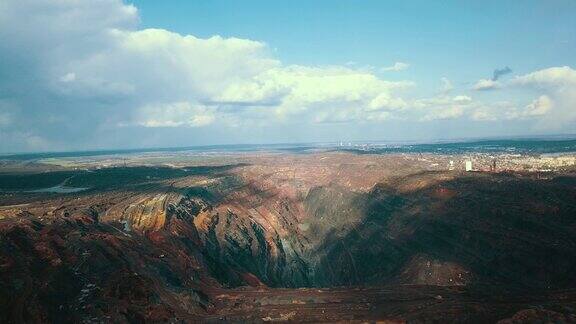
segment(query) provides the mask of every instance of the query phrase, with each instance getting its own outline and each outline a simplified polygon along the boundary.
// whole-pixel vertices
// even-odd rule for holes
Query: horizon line
[[[214,144],[183,146],[153,147],[111,148],[92,149],[82,150],[66,150],[18,152],[0,153],[0,159],[4,159],[12,157],[16,157],[31,156],[47,154],[87,154],[84,156],[111,155],[122,153],[135,153],[172,152],[206,148],[258,146],[268,147],[279,146],[301,146],[310,145],[329,146],[341,143],[347,143],[386,144],[407,145],[444,144],[468,142],[478,142],[500,140],[545,140],[546,138],[567,141],[576,139],[576,133],[572,134],[523,135],[507,136],[473,137],[435,139],[427,140],[394,140],[390,141],[382,140],[346,140],[328,141],[306,142],[289,142],[267,143],[247,143],[225,144]]]

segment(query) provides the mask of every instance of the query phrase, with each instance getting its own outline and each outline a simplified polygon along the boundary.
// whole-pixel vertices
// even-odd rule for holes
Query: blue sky
[[[526,73],[551,66],[575,65],[576,58],[576,2],[572,1],[437,1],[336,1],[332,0],[279,2],[275,1],[164,1],[143,0],[132,2],[140,9],[143,27],[160,27],[186,34],[207,37],[217,34],[226,37],[237,37],[263,41],[270,45],[283,62],[290,64],[323,65],[337,65],[355,61],[361,65],[385,66],[397,61],[408,62],[415,68],[401,76],[414,77],[433,83],[437,81],[439,75],[444,75],[464,83],[483,77],[489,77],[495,68],[510,66],[518,73]]]
[[[63,1],[4,0],[0,5],[0,94],[0,152],[251,143],[375,140],[392,141],[576,133],[576,1],[322,1],[123,1],[119,0]],[[507,71],[497,78],[492,77],[496,69]]]

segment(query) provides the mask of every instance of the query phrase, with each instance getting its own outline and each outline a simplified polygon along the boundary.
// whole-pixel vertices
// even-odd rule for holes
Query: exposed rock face
[[[3,319],[18,322],[59,322],[63,321],[80,322],[91,318],[107,321],[140,321],[146,317],[150,320],[166,320],[174,318],[184,318],[190,313],[203,313],[211,304],[201,290],[200,279],[204,276],[201,255],[194,244],[186,244],[188,237],[179,242],[178,238],[161,235],[148,239],[139,236],[119,233],[114,227],[96,223],[88,216],[71,216],[48,224],[41,223],[30,217],[22,218],[16,223],[0,223],[0,274],[0,302]]]
[[[572,323],[576,322],[576,316],[572,314],[565,314],[550,310],[542,309],[527,309],[518,312],[511,317],[511,318],[498,321],[498,324],[532,323]]]
[[[216,300],[227,300],[222,289],[242,286],[263,287],[351,287],[407,284],[473,287],[486,285],[533,292],[576,287],[576,188],[573,175],[569,174],[546,180],[514,174],[465,174],[423,171],[410,163],[394,174],[389,168],[398,167],[396,160],[338,155],[296,156],[284,159],[255,158],[251,164],[184,171],[152,169],[153,179],[140,167],[138,181],[125,183],[73,195],[34,195],[11,199],[14,205],[0,208],[0,312],[11,321],[54,321],[60,318],[75,322],[89,320],[114,321],[178,319],[191,320],[213,316]],[[511,317],[521,308],[507,309],[501,315]]]
[[[465,286],[471,282],[472,278],[469,270],[454,262],[437,260],[426,255],[417,255],[412,257],[409,262],[405,264],[397,280],[402,283],[410,283],[422,285],[455,286]]]
[[[576,245],[570,234],[574,227],[575,204],[574,187],[560,185],[553,181],[545,182],[504,175],[496,177],[476,176],[445,181],[443,174],[423,174],[395,180],[403,185],[381,184],[366,192],[356,192],[337,185],[314,187],[299,198],[282,197],[274,188],[256,191],[246,185],[229,194],[242,198],[230,199],[213,187],[212,195],[221,197],[207,212],[201,213],[199,231],[207,252],[217,264],[226,264],[224,268],[254,274],[269,286],[336,286],[393,283],[391,282],[445,285],[463,285],[471,283],[493,283],[532,288],[565,287],[574,277],[571,271],[575,261]],[[229,285],[242,284],[237,275],[222,273],[220,279]],[[548,261],[543,266],[542,258]],[[524,201],[520,207],[518,199]],[[508,193],[512,188],[514,195]]]

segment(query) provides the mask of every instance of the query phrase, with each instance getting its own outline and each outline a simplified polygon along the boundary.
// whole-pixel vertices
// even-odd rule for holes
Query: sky
[[[1,0],[0,5],[0,153],[210,145],[221,144],[368,141],[431,141],[439,139],[576,134],[576,0],[529,1],[387,1],[365,0],[268,1],[44,0]]]

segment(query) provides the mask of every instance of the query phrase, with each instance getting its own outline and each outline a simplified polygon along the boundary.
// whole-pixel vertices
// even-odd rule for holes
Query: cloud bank
[[[240,142],[237,135],[262,129],[282,129],[300,127],[316,130],[327,124],[347,124],[361,132],[364,124],[385,125],[389,121],[422,122],[459,119],[478,120],[542,118],[544,127],[562,116],[564,125],[576,120],[573,110],[566,108],[575,103],[575,71],[568,67],[547,69],[515,78],[511,84],[540,92],[537,101],[520,106],[476,102],[467,93],[448,94],[456,90],[447,78],[442,78],[441,95],[421,99],[415,93],[419,84],[410,80],[386,80],[369,70],[343,66],[286,65],[274,55],[268,44],[255,40],[215,36],[207,38],[183,35],[163,29],[141,29],[138,9],[119,0],[99,0],[89,1],[5,0],[0,5],[0,81],[0,152],[18,151],[76,149],[129,145],[136,146],[171,145],[171,137],[190,138],[193,144],[212,144],[217,135],[225,142]],[[480,90],[499,88],[497,77],[510,72],[504,69],[495,71],[493,80],[482,80],[473,89]],[[398,62],[382,71],[400,71],[410,67],[407,63]]]
[[[511,82],[512,86],[532,89],[543,94],[525,108],[525,114],[541,117],[538,124],[539,129],[548,129],[559,130],[565,128],[574,130],[576,125],[576,70],[567,66],[544,69],[514,78]]]

